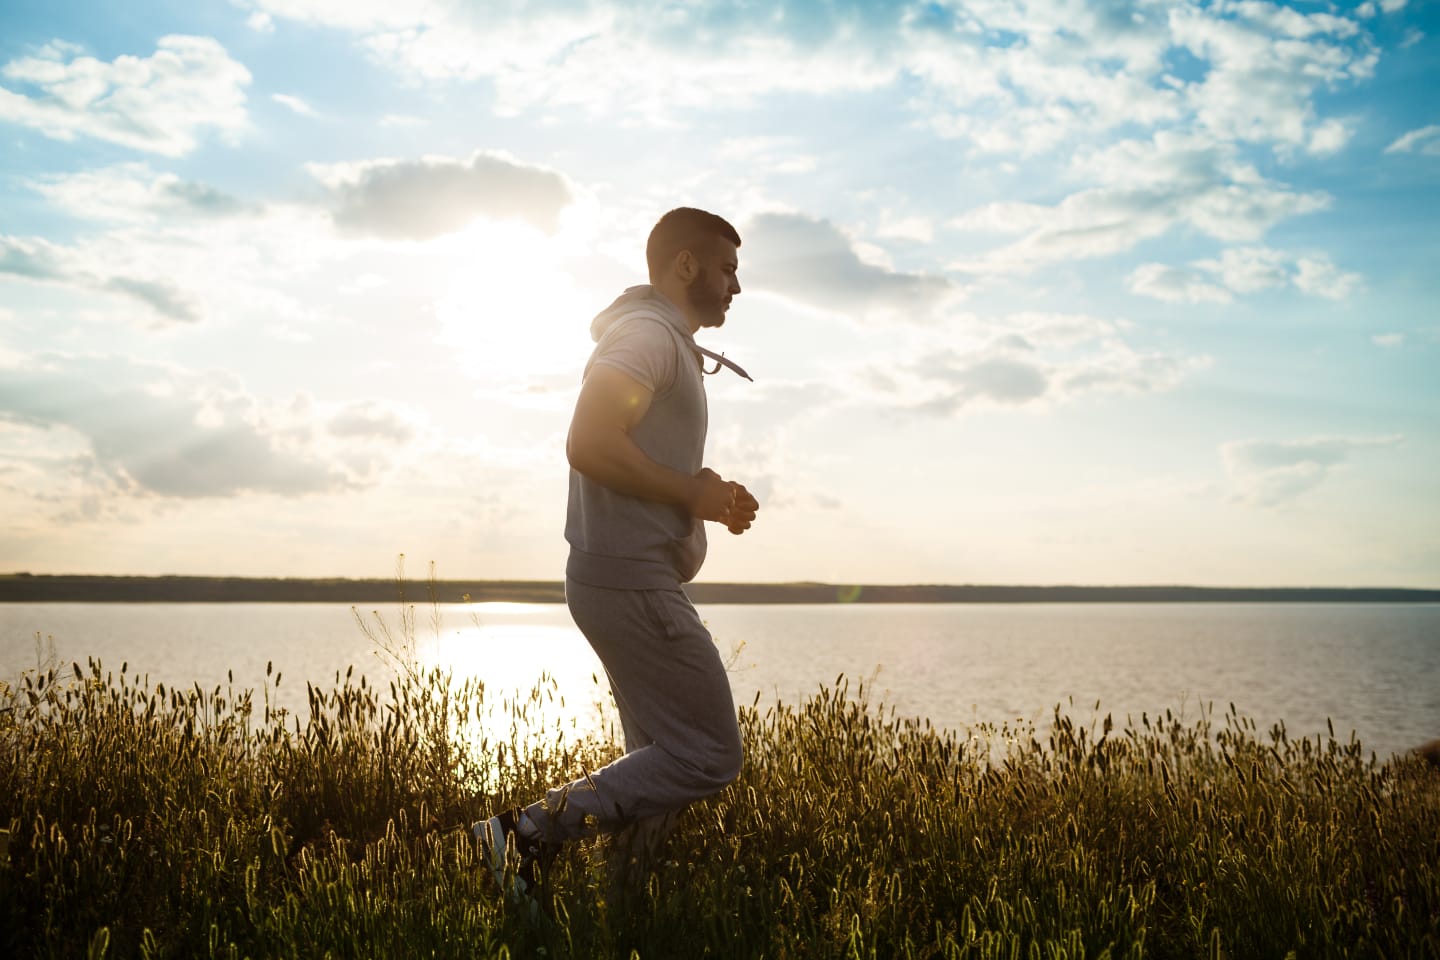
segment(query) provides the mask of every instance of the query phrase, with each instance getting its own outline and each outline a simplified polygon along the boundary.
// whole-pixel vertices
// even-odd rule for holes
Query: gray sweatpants
[[[687,596],[680,590],[623,590],[594,587],[566,579],[566,600],[573,618],[593,648],[607,673],[626,739],[626,755],[574,782],[555,788],[525,811],[551,842],[558,842],[598,831],[605,833],[675,812],[694,801],[716,793],[740,774],[742,745],[726,671],[715,644]]]

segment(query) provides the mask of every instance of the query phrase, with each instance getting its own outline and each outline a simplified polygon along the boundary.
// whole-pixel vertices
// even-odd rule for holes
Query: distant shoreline
[[[432,598],[440,602],[494,602],[563,603],[563,584],[558,581],[496,580],[398,581],[394,579],[318,579],[171,576],[160,577],[0,574],[0,602],[138,603],[245,602],[386,604],[399,602],[428,603]],[[685,589],[695,603],[802,604],[859,603],[1159,603],[1238,602],[1302,603],[1325,602],[1372,603],[1440,603],[1440,589],[1384,588],[1227,588],[1170,586],[871,585],[811,583],[698,583],[688,584]]]

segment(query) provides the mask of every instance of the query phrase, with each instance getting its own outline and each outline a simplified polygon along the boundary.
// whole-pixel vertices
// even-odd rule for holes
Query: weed
[[[93,661],[29,674],[0,694],[0,827],[10,831],[0,874],[0,951],[10,956],[89,957],[879,957],[1436,957],[1440,946],[1440,777],[1418,758],[1368,759],[1357,740],[1291,739],[1281,725],[1263,735],[1234,711],[1187,721],[1171,715],[1082,725],[1058,708],[1048,732],[1025,726],[980,727],[964,736],[888,712],[842,678],[799,704],[747,705],[739,712],[748,758],[736,784],[685,812],[658,860],[642,871],[609,872],[603,842],[574,846],[558,861],[545,914],[505,901],[478,863],[465,825],[483,813],[525,800],[614,758],[619,748],[607,739],[571,739],[543,719],[556,691],[543,682],[508,707],[514,720],[506,739],[476,721],[487,705],[485,686],[437,671],[405,670],[382,691],[351,671],[309,691],[306,717],[270,709],[279,673],[261,691],[153,686]]]

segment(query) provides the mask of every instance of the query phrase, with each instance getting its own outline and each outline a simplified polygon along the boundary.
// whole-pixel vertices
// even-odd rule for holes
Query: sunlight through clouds
[[[567,236],[551,236],[525,223],[480,221],[437,244],[437,252],[451,265],[449,278],[436,304],[441,341],[453,349],[461,370],[484,393],[503,393],[516,403],[553,409],[572,400],[579,383],[579,372],[589,351],[588,318],[596,309],[595,295],[573,283],[568,273],[554,269],[579,253]],[[583,235],[585,229],[572,217],[572,230]]]
[[[1430,99],[1439,40],[1425,4],[1054,0],[747,4],[552,0],[501,6],[452,1],[237,0],[191,16],[145,1],[123,9],[83,0],[71,13],[0,11],[0,130],[11,175],[0,183],[0,463],[0,552],[52,572],[193,568],[196,537],[217,545],[208,569],[258,572],[278,556],[311,574],[366,576],[403,549],[456,573],[556,579],[563,572],[564,443],[596,312],[646,275],[645,234],[666,209],[690,204],[724,214],[740,230],[740,294],[723,324],[697,339],[743,364],[755,378],[709,377],[710,464],[765,493],[759,523],[742,538],[718,538],[705,574],[714,579],[872,581],[986,579],[985,557],[1019,581],[1085,561],[1073,577],[1144,581],[1162,555],[1173,578],[1220,576],[1219,543],[1254,535],[1257,555],[1287,554],[1285,523],[1255,524],[1256,515],[1325,503],[1340,555],[1369,536],[1394,538],[1393,555],[1418,558],[1409,583],[1437,581],[1440,520],[1418,480],[1440,466],[1435,376],[1440,130]],[[1338,567],[1295,565],[1295,582]],[[1381,575],[1357,564],[1352,584]]]

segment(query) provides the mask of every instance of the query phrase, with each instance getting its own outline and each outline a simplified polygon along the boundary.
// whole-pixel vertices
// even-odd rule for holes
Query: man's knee
[[[701,772],[709,786],[718,791],[732,783],[740,774],[743,764],[743,746],[737,731],[735,736],[720,743],[707,757]]]

